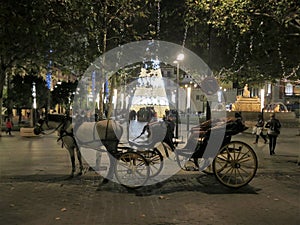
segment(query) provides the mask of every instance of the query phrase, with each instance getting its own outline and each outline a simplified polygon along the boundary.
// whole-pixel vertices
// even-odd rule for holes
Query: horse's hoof
[[[77,175],[78,176],[80,176],[84,173],[81,172],[80,171]]]
[[[106,184],[110,181],[108,180],[110,179],[104,178],[101,184]]]
[[[100,187],[104,187],[102,186],[108,183],[109,183],[109,179],[105,178],[104,178],[101,183],[100,182],[98,189],[97,187],[96,191],[101,191],[104,190]]]

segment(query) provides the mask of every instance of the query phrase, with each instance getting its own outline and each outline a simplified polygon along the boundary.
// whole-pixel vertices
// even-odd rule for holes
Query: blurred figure
[[[258,118],[257,122],[255,126],[256,126],[256,138],[254,143],[252,144],[257,144],[258,142],[259,136],[261,136],[264,140],[265,145],[267,142],[266,135],[263,134],[264,122],[264,120],[262,114],[258,114]]]
[[[6,126],[6,134],[12,135],[11,132],[13,125],[10,119],[7,119]]]

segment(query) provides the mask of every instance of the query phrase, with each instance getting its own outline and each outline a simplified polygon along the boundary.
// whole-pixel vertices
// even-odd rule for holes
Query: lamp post
[[[186,90],[186,110],[187,126],[187,133],[188,135],[190,119],[191,103],[191,95],[192,85],[194,86],[197,84],[193,84],[193,79],[191,75],[185,75],[181,83],[181,85],[184,85],[184,87]]]
[[[180,67],[179,62],[183,60],[184,59],[184,55],[185,54],[181,53],[179,55],[178,53],[176,60],[175,59],[174,63],[177,64],[176,79],[177,86],[176,95],[176,111],[177,109],[176,117],[176,121],[175,134],[175,138],[178,138],[179,134],[178,130],[179,118],[179,87],[178,89],[179,83],[179,73]]]
[[[263,114],[264,107],[265,97],[265,90],[263,87],[260,91],[261,103],[261,108],[260,109]]]
[[[33,106],[33,118],[32,116],[33,120],[33,126],[35,125],[36,121],[36,111],[37,107],[36,98],[36,83],[34,82],[31,84],[33,85],[32,90],[33,104],[32,108]]]
[[[189,122],[190,117],[190,113],[191,109],[190,111],[191,103],[190,105],[191,101],[191,88],[189,85],[187,88],[187,106],[186,104],[187,112],[187,133],[189,130],[189,126],[190,120]]]
[[[116,119],[117,115],[117,101],[118,91],[119,90],[115,89],[113,91],[114,95],[113,93],[113,100],[112,100],[114,108],[114,115]]]

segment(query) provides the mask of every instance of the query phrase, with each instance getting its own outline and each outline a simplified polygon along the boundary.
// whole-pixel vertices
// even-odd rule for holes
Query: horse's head
[[[37,135],[42,134],[40,133],[45,134],[44,130],[51,130],[58,131],[58,132],[61,137],[62,133],[68,132],[69,133],[73,132],[72,131],[72,127],[71,125],[72,121],[70,117],[69,116],[59,117],[61,118],[55,120],[50,120],[40,119],[36,124],[34,128],[34,133]],[[48,134],[52,133],[54,132],[51,132]]]

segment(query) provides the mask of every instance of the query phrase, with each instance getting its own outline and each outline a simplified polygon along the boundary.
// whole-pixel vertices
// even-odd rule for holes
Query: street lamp
[[[265,89],[264,88],[260,90],[261,104],[261,112],[263,112],[265,99]]]
[[[181,53],[179,54],[178,54],[175,61],[173,62],[176,64],[177,64],[176,82],[177,83],[176,98],[176,111],[177,109],[176,118],[176,124],[175,137],[177,140],[178,136],[179,131],[178,133],[179,116],[179,87],[178,89],[179,81],[179,71],[180,67],[179,63],[184,59],[184,55],[185,54]]]
[[[113,100],[112,100],[114,108],[114,115],[116,119],[117,115],[117,101],[118,91],[119,90],[115,89],[113,91],[114,95],[113,93]]]
[[[186,89],[186,107],[187,123],[187,131],[189,131],[190,116],[191,106],[191,91],[192,85],[195,86],[196,84],[193,85],[193,79],[191,75],[185,75],[182,81],[181,80],[181,85],[185,85],[184,86]]]
[[[187,131],[189,131],[189,125],[190,113],[191,109],[190,111],[191,103],[191,88],[189,85],[187,88],[187,106],[186,104],[187,112]]]
[[[32,90],[33,104],[32,108],[33,106],[33,114],[32,112],[33,116],[33,126],[35,125],[36,121],[36,111],[37,107],[36,98],[36,83],[34,82],[31,84],[33,85]]]

